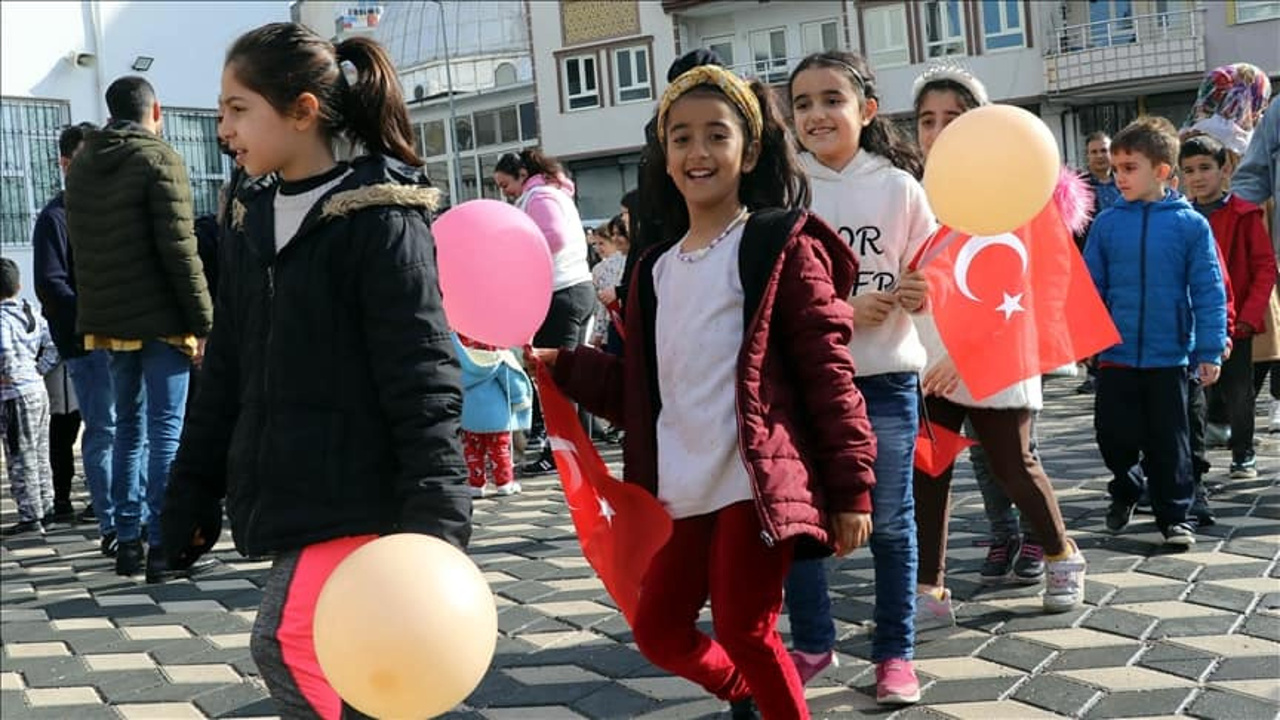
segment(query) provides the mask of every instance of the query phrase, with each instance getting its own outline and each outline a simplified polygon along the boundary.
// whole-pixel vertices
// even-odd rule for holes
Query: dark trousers
[[[561,349],[574,348],[583,342],[587,323],[594,310],[596,299],[592,282],[587,281],[554,292],[549,310],[543,324],[534,336],[533,345],[538,348]],[[535,438],[546,434],[540,403],[535,400],[530,436]],[[549,446],[544,446],[543,457],[551,458]]]
[[[1270,380],[1269,392],[1273,399],[1280,400],[1280,361],[1263,361],[1255,364],[1253,374],[1254,400],[1261,391],[1269,376]]]
[[[1207,454],[1207,450],[1205,441],[1207,404],[1205,390],[1197,377],[1191,376],[1188,380],[1188,421],[1190,460],[1193,480],[1197,482],[1201,480],[1211,467]]]
[[[1148,369],[1105,367],[1099,370],[1097,391],[1095,397],[1095,427],[1097,440],[1104,462],[1114,477],[1108,487],[1112,499],[1128,503],[1136,503],[1141,493],[1141,484],[1130,477],[1129,471],[1142,457],[1157,525],[1162,529],[1185,521],[1193,493],[1188,404],[1187,368],[1181,367]]]
[[[50,416],[50,462],[52,470],[55,509],[64,509],[69,506],[72,480],[75,474],[74,445],[79,433],[81,422],[81,415],[78,411],[65,414],[54,414]]]
[[[1231,436],[1229,444],[1234,462],[1243,462],[1254,455],[1253,444],[1255,427],[1252,354],[1253,338],[1235,339],[1231,355],[1223,364],[1219,381],[1207,391],[1219,398],[1231,429]]]

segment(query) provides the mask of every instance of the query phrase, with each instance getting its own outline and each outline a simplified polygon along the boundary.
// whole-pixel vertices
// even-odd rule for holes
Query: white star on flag
[[[1004,313],[1006,321],[1010,319],[1013,314],[1017,312],[1025,312],[1025,308],[1020,304],[1024,294],[1011,295],[1007,293],[1003,293],[1003,302],[995,310]]]
[[[616,515],[616,511],[612,507],[608,500],[603,497],[596,496],[600,506],[600,516],[604,518],[608,522],[611,527],[612,524],[612,518]]]

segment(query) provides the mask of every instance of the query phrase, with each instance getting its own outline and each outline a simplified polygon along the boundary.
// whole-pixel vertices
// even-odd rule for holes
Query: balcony
[[[1064,26],[1054,29],[1045,57],[1046,82],[1049,93],[1067,93],[1100,86],[1119,89],[1163,78],[1202,74],[1206,69],[1203,19],[1198,9],[1113,19],[1085,24]]]

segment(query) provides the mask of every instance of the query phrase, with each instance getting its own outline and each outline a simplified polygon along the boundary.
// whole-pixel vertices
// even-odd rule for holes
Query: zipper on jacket
[[[749,325],[744,329],[743,344],[739,352],[735,377],[735,416],[737,424],[737,444],[740,458],[748,474],[755,507],[762,527],[760,537],[766,547],[773,548],[777,535],[768,518],[758,486],[758,480],[753,466],[749,461],[742,439],[743,417],[740,392],[744,380],[743,376],[744,360],[748,339],[753,336],[753,331],[759,324],[764,304],[762,297]]]
[[[1145,325],[1145,309],[1147,262],[1146,251],[1149,215],[1151,204],[1147,203],[1143,208],[1143,213],[1140,240],[1140,280],[1139,313],[1137,348],[1137,367],[1142,368]]]
[[[271,435],[271,413],[265,410],[269,405],[271,355],[274,330],[274,300],[275,296],[274,267],[275,260],[273,258],[266,267],[266,314],[267,330],[265,342],[262,385],[264,414],[262,437],[260,439],[264,443],[261,447],[258,461],[259,477],[266,477],[266,464],[261,453],[265,452],[265,442]],[[246,531],[246,549],[252,554],[257,554],[258,550],[252,540],[257,521],[261,502],[254,502],[251,506],[248,524]]]

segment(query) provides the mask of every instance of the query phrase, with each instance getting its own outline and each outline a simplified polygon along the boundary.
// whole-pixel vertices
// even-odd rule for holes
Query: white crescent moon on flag
[[[983,237],[972,237],[960,250],[957,256],[954,271],[955,282],[963,295],[974,302],[981,302],[971,291],[968,282],[968,276],[971,263],[981,251],[989,247],[999,245],[1008,247],[1016,252],[1020,258],[1022,267],[1022,273],[1025,274],[1028,266],[1028,257],[1025,245],[1017,236],[1007,233],[995,236]]]

